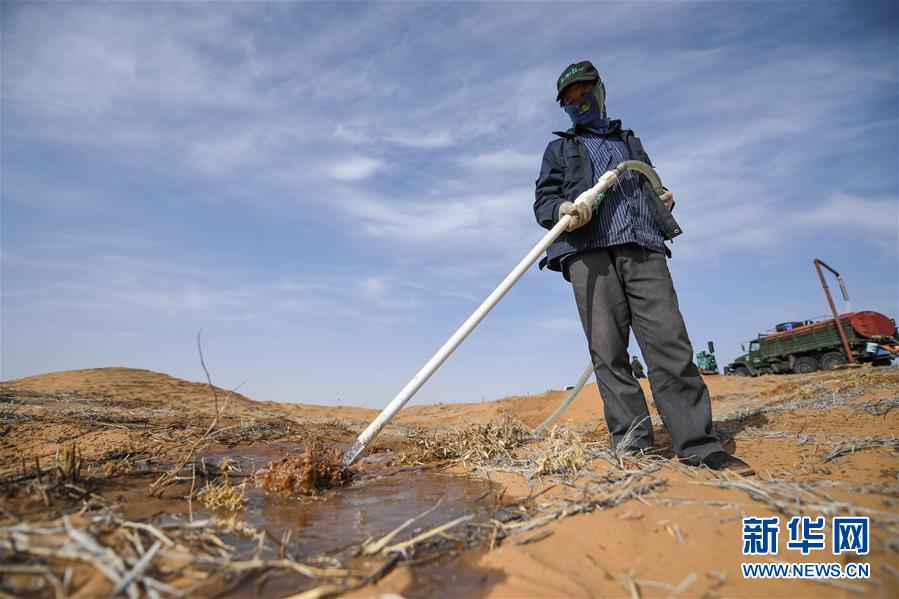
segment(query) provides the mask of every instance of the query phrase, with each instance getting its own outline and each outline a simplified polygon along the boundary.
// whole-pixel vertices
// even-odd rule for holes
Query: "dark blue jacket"
[[[557,223],[559,207],[565,201],[573,202],[582,193],[592,187],[594,179],[593,167],[586,147],[578,136],[576,128],[564,132],[558,131],[553,133],[560,137],[550,142],[545,150],[539,176],[536,183],[534,211],[537,222],[546,229],[550,229]],[[547,267],[551,270],[562,271],[560,261],[567,256],[590,248],[591,236],[591,226],[587,225],[571,232],[565,232],[547,249],[547,253],[540,263],[540,269]],[[683,232],[669,211],[652,188],[651,183],[640,174],[643,196],[652,204],[654,221],[667,241]],[[626,144],[631,158],[653,166],[640,141],[631,130],[621,128],[620,120],[612,120],[610,126]]]

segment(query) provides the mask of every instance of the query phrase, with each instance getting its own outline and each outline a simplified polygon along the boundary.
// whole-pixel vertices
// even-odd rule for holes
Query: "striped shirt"
[[[664,237],[654,221],[651,205],[646,201],[639,183],[639,174],[629,169],[623,173],[616,184],[605,192],[605,197],[593,219],[597,221],[592,228],[591,247],[596,248],[629,243],[636,243],[648,249],[665,252]],[[595,185],[601,175],[621,162],[630,159],[627,145],[615,132],[606,135],[584,133],[579,136],[587,148],[593,167],[594,179],[591,185]]]

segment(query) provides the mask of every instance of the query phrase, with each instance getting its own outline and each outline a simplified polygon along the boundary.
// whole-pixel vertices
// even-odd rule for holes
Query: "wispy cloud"
[[[340,317],[375,323],[406,316],[403,312],[421,304],[422,289],[386,274],[376,276],[366,275],[367,268],[356,268],[354,273],[327,276],[311,275],[305,280],[282,278],[273,280],[231,281],[227,267],[180,264],[170,258],[152,259],[143,254],[148,247],[153,252],[164,252],[163,244],[149,244],[123,236],[88,234],[81,239],[62,233],[25,246],[19,251],[2,253],[2,266],[6,284],[3,289],[4,308],[31,312],[49,309],[69,311],[88,310],[96,314],[119,314],[164,315],[177,319],[190,320],[202,316],[226,320],[241,319],[265,319],[299,313],[321,318]],[[355,279],[355,283],[347,284],[347,277]]]
[[[798,215],[799,222],[813,231],[824,231],[833,236],[851,236],[860,243],[866,245],[870,244],[879,248],[883,256],[895,258],[899,247],[899,196],[883,198],[865,198],[845,193],[833,193],[818,206],[803,217]]]
[[[437,149],[446,148],[455,145],[459,140],[458,136],[448,131],[439,131],[395,130],[383,137],[387,142],[410,148],[425,149]]]
[[[201,141],[194,141],[189,144],[188,156],[192,164],[202,172],[213,175],[220,175],[233,173],[235,169],[243,170],[259,163],[265,154],[259,131],[246,131],[233,136],[223,137]]]
[[[417,201],[399,202],[393,199],[368,195],[337,203],[336,207],[347,212],[355,222],[361,223],[364,231],[374,237],[394,245],[402,246],[410,244],[432,248],[432,252],[460,251],[482,254],[489,251],[494,257],[498,248],[501,256],[507,255],[508,250],[519,251],[530,238],[537,242],[539,230],[535,226],[532,215],[521,208],[531,203],[532,192],[529,188],[503,189],[494,194],[485,194],[472,191],[471,195],[437,196]]]
[[[571,318],[553,318],[539,321],[538,326],[544,329],[566,333],[582,332],[583,330],[582,324],[579,320]]]
[[[501,150],[464,157],[459,159],[460,164],[470,168],[495,172],[499,170],[525,170],[536,172],[540,161],[540,156],[508,149]]]
[[[335,163],[328,167],[327,172],[330,176],[340,181],[349,182],[365,180],[384,167],[384,163],[376,159],[365,157],[351,157],[347,158],[339,158],[335,159]]]
[[[899,197],[881,198],[864,198],[844,193],[833,193],[805,218],[808,225],[820,224],[849,230],[855,233],[867,233],[884,238],[888,241],[896,242],[897,224],[899,217]],[[897,246],[893,244],[892,249],[896,250]]]

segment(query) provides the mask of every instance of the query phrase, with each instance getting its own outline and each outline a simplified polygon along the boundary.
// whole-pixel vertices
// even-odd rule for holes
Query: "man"
[[[615,447],[619,446],[633,427],[627,452],[649,451],[653,444],[653,432],[644,395],[627,362],[629,333],[632,328],[649,367],[649,380],[656,407],[673,440],[675,451],[686,463],[750,475],[755,473],[747,464],[726,452],[713,431],[709,393],[692,360],[692,350],[665,258],[671,255],[664,243],[682,232],[669,211],[674,206],[673,195],[668,189],[658,196],[644,176],[630,169],[622,175],[593,214],[590,204],[575,201],[606,171],[629,158],[651,164],[638,138],[619,121],[607,119],[604,86],[597,70],[588,60],[568,66],[557,80],[557,99],[574,124],[547,145],[536,186],[534,210],[538,223],[549,230],[564,215],[572,215],[568,228],[549,248],[541,264],[561,273],[572,285],[603,400],[605,417]]]
[[[632,373],[635,379],[638,380],[645,378],[644,369],[642,364],[636,355],[632,357],[631,365]]]

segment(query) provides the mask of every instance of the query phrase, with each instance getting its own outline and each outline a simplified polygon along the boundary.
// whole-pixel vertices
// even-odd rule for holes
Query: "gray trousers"
[[[632,374],[628,352],[629,332],[632,328],[648,367],[648,376],[655,404],[663,422],[672,437],[675,451],[681,457],[694,462],[723,449],[713,430],[709,392],[692,359],[693,350],[688,337],[664,254],[647,250],[636,244],[626,244],[581,252],[569,258],[565,262],[588,343],[613,445],[618,447],[630,427],[635,426],[636,436],[627,449],[649,450],[653,443],[652,428],[643,391]]]

